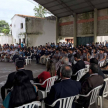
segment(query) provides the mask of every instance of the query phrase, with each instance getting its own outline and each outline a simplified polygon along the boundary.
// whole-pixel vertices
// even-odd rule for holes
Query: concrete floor
[[[12,63],[10,63],[0,62],[0,89],[3,84],[4,86],[5,81],[6,81],[8,74],[15,71],[15,65]],[[36,77],[43,71],[46,70],[45,66],[43,65],[38,65],[34,63],[36,62],[32,61],[32,64],[24,67],[26,68],[24,69],[32,70],[33,72],[33,76]],[[104,99],[104,103],[103,108],[108,108],[108,98],[106,99]],[[0,107],[2,105],[1,92],[1,88],[0,91]],[[95,106],[91,106],[91,108],[95,108]]]

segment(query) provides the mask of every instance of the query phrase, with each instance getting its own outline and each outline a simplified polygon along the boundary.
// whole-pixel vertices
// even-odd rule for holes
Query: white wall
[[[19,34],[21,33],[25,33],[26,32],[25,25],[25,18],[18,16],[14,16],[12,20],[12,31],[13,41],[15,44],[15,40],[16,38],[16,43],[19,43],[19,38],[23,39],[21,41],[23,40],[24,36],[20,36]],[[21,23],[23,23],[23,29],[21,29]]]
[[[13,44],[13,41],[12,36],[0,36],[0,43],[1,45],[6,44]]]
[[[97,42],[103,42],[108,41],[108,36],[97,36]]]
[[[28,40],[28,44],[29,46],[33,46],[46,45],[44,44],[49,42],[49,43],[53,42],[56,43],[56,20],[41,19],[39,19],[35,21],[39,21],[36,23],[39,23],[39,25],[37,24],[36,26],[38,27],[32,26],[35,27],[37,33],[38,33],[38,31],[40,32],[41,30],[41,33],[40,34],[32,33],[34,34],[27,34]],[[40,30],[38,30],[37,32],[37,27],[39,29],[40,28]],[[30,27],[29,24],[28,26]],[[29,31],[30,33],[30,30]]]

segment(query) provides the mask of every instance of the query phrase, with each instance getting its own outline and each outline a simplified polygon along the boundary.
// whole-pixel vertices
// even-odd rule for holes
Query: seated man
[[[50,56],[51,52],[50,53],[50,49],[48,49],[44,52],[46,53],[42,56],[41,55],[41,59],[42,59],[43,59],[43,63],[42,60],[41,60],[41,64],[46,64],[46,58]]]
[[[94,64],[91,64],[90,67],[89,74],[90,72],[90,77],[86,79],[85,80],[81,85],[81,90],[80,94],[85,95],[86,95],[93,89],[103,84],[104,82],[103,78],[101,77],[103,76],[98,75],[98,65]],[[76,108],[80,108],[85,107],[83,108],[88,108],[90,97],[87,98],[81,97],[78,99],[78,104],[76,104]]]
[[[55,101],[60,98],[63,98],[77,95],[78,94],[79,94],[81,87],[80,83],[75,81],[73,81],[70,79],[72,74],[72,72],[71,68],[67,65],[66,65],[62,67],[60,75],[62,80],[61,82],[56,84],[53,86],[52,87],[49,94],[48,95],[45,99],[44,102],[49,105],[50,105]],[[58,104],[53,108],[59,108]],[[46,108],[51,108],[48,106],[46,106]],[[74,108],[74,104],[73,107]]]
[[[60,60],[57,62],[56,67],[57,71],[56,69],[57,73],[57,74],[60,78],[60,71],[62,66],[67,65],[71,67],[71,63],[69,61],[68,57],[64,56],[66,57],[64,57]]]
[[[3,101],[5,97],[5,89],[11,89],[13,87],[14,81],[15,80],[14,77],[17,71],[18,72],[23,71],[24,72],[28,75],[29,79],[29,80],[33,80],[33,76],[32,71],[28,70],[25,70],[24,68],[24,64],[25,64],[24,60],[18,60],[16,63],[16,72],[13,72],[9,74],[6,82],[4,86],[1,87],[1,94]]]
[[[73,74],[77,74],[75,73],[82,69],[86,67],[85,66],[84,60],[83,62],[80,58],[80,54],[78,53],[77,52],[74,56],[75,61],[77,61],[77,63],[72,65],[72,68]],[[72,76],[72,79],[75,80],[76,80],[77,76]]]
[[[90,77],[90,73],[89,72],[83,76],[80,80],[81,83],[83,83],[83,81],[89,77]],[[96,58],[92,58],[91,60],[90,58],[90,64],[93,64],[91,63],[98,65],[98,61]],[[100,67],[98,66],[98,75],[102,76],[104,80],[105,77]]]

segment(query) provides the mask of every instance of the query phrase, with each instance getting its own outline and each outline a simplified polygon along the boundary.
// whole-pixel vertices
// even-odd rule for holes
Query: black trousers
[[[40,55],[35,55],[36,59],[36,63],[39,63],[40,57]]]

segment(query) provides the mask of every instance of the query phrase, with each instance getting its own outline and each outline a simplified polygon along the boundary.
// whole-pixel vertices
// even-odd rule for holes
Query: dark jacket
[[[52,87],[48,96],[46,97],[48,98],[45,98],[44,102],[49,105],[50,105],[55,101],[60,98],[63,98],[77,95],[78,94],[79,94],[81,87],[80,83],[72,80],[70,79],[66,79],[68,80],[63,80],[59,83],[58,83],[53,86]],[[59,107],[58,103],[54,108],[59,108]],[[51,108],[47,106],[46,108]],[[74,106],[72,107],[74,108]]]
[[[12,73],[9,74],[6,82],[5,85],[1,87],[1,94],[3,101],[5,98],[5,89],[11,89],[13,86],[14,81],[14,77],[16,72],[12,72]],[[33,76],[32,71],[23,69],[16,71],[18,72],[19,71],[23,71],[24,72],[29,76],[30,80],[33,80]]]
[[[81,69],[85,68],[85,64],[84,61],[80,60],[78,61],[77,62],[74,66],[74,63],[72,66],[73,74],[77,74],[75,73],[77,72]]]
[[[84,81],[88,78],[90,77],[89,71],[88,73],[87,73],[80,79],[80,83],[84,83],[82,82]],[[98,75],[102,76],[103,78],[104,80],[105,78],[104,74],[99,66],[98,67]]]
[[[77,74],[75,73],[82,69],[85,68],[85,64],[84,61],[80,60],[78,61],[77,62],[75,65],[73,63],[72,68],[73,74]],[[77,79],[77,75],[75,76],[70,77],[73,79],[71,80],[76,80]]]
[[[92,74],[89,78],[84,81],[81,86],[81,93],[79,94],[86,95],[93,89],[103,84],[104,82],[103,78],[101,78],[103,77],[97,74]],[[85,108],[88,108],[90,99],[90,97],[87,98],[81,97],[78,99],[78,103]],[[75,107],[78,108],[80,107]]]

